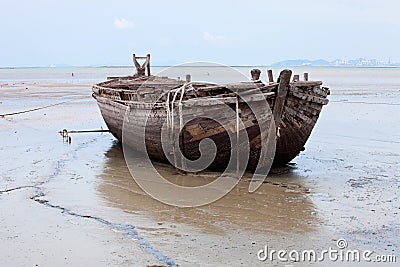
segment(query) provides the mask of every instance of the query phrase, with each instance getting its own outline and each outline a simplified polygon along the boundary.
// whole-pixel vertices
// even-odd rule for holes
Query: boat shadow
[[[148,217],[153,221],[163,223],[184,224],[206,232],[221,234],[226,230],[238,229],[266,233],[264,232],[277,233],[290,231],[294,232],[304,232],[313,231],[314,227],[320,220],[315,214],[315,207],[308,195],[308,191],[302,184],[302,177],[290,168],[273,170],[259,189],[253,193],[248,192],[250,174],[245,174],[245,176],[232,191],[222,198],[208,205],[195,208],[179,208],[170,206],[153,199],[140,189],[130,174],[123,155],[121,145],[115,142],[105,154],[104,168],[98,176],[100,181],[97,190],[108,206],[118,208],[129,214]],[[217,177],[218,173],[207,172],[203,174],[193,174],[179,175],[173,167],[163,164],[158,164],[156,168],[160,168],[170,176],[168,180],[189,186],[193,186],[209,182]]]

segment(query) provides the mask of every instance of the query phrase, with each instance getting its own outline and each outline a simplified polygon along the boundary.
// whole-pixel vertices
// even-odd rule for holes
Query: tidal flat
[[[257,253],[266,246],[275,250],[323,250],[337,247],[336,240],[345,239],[350,250],[373,250],[375,255],[399,255],[400,237],[400,192],[400,69],[317,68],[295,69],[299,73],[307,71],[331,90],[330,103],[324,107],[318,122],[303,152],[286,168],[272,170],[263,184],[255,193],[248,193],[248,174],[228,195],[213,203],[199,208],[179,208],[166,205],[151,198],[137,186],[126,165],[120,145],[112,135],[107,133],[92,133],[72,135],[71,143],[64,142],[58,132],[65,128],[72,130],[107,129],[95,101],[91,96],[91,85],[107,76],[123,75],[127,69],[78,68],[74,69],[0,70],[0,115],[34,109],[30,112],[0,117],[0,254],[3,266],[146,266],[150,265],[181,266],[264,266],[271,262],[258,260]],[[168,165],[159,164],[159,168],[172,180],[187,184],[211,181],[218,173],[207,172],[196,174],[179,175]],[[285,264],[274,259],[273,265]],[[339,263],[326,260],[325,265]],[[293,263],[285,263],[307,265],[309,262]]]

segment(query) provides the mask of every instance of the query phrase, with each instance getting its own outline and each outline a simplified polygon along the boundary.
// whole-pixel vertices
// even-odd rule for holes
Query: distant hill
[[[329,66],[330,64],[331,63],[327,61],[322,59],[315,60],[301,59],[298,59],[294,60],[286,60],[275,63],[270,66],[277,67],[284,67],[303,66]]]

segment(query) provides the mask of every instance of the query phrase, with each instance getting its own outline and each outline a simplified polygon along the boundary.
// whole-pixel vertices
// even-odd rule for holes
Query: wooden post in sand
[[[276,94],[273,112],[273,115],[275,122],[276,127],[278,128],[282,121],[282,115],[284,110],[284,106],[287,94],[288,94],[290,85],[290,79],[292,74],[291,70],[286,69],[282,71],[281,72],[279,78],[279,83],[278,88]]]
[[[293,76],[293,82],[298,82],[299,80],[299,75],[297,74]]]
[[[192,75],[188,74],[186,76],[186,83],[192,82],[191,81],[191,76]]]
[[[270,70],[267,70],[268,78],[269,82],[272,83],[274,82],[273,75],[273,74],[272,70],[268,69]]]
[[[305,72],[304,75],[304,81],[308,81],[309,76],[308,73]]]

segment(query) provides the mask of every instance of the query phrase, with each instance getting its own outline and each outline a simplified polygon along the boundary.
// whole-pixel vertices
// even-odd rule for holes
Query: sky
[[[400,0],[303,0],[269,1],[207,0],[197,1],[115,0],[111,1],[73,0],[0,0],[0,30],[1,34],[0,49],[0,67],[44,66],[64,64],[78,66],[121,65],[132,65],[132,53],[139,55],[151,54],[152,65],[170,65],[193,61],[210,61],[230,65],[268,65],[282,60],[293,59],[320,59],[333,60],[337,59],[370,58],[400,62]]]

